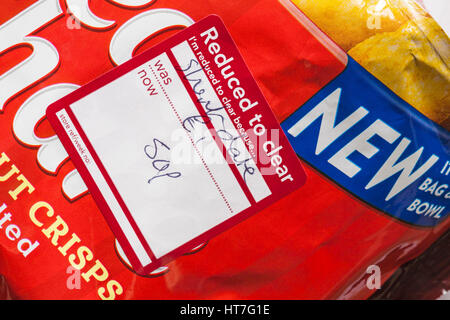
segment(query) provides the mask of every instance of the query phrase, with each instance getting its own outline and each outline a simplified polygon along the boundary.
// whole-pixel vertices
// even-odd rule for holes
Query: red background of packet
[[[9,101],[0,115],[0,152],[5,152],[36,189],[32,194],[20,196],[16,202],[7,195],[13,184],[9,181],[0,183],[0,203],[5,202],[24,235],[40,242],[40,247],[26,258],[17,252],[15,244],[6,238],[4,232],[0,230],[0,274],[4,275],[14,298],[35,299],[77,299],[98,298],[97,289],[107,283],[82,281],[80,290],[69,290],[66,285],[68,261],[28,217],[29,208],[38,201],[47,201],[70,227],[70,233],[75,232],[94,253],[95,257],[86,268],[99,258],[108,270],[110,279],[118,280],[124,291],[117,299],[284,299],[366,298],[374,293],[364,285],[367,278],[366,268],[374,263],[380,266],[384,282],[403,263],[421,253],[448,228],[448,220],[432,230],[405,225],[359,201],[314,170],[304,164],[308,177],[306,185],[270,207],[213,239],[199,252],[181,257],[169,264],[170,271],[163,276],[150,278],[141,277],[130,271],[120,260],[114,249],[114,237],[89,194],[69,203],[61,191],[62,179],[75,168],[69,160],[61,167],[56,176],[45,173],[36,162],[37,149],[19,144],[12,131],[14,116],[25,100],[40,89],[53,84],[67,82],[84,85],[114,67],[108,55],[109,43],[116,30],[133,16],[154,8],[173,8],[185,13],[196,21],[214,12],[222,18],[279,121],[283,120],[343,70],[344,66],[309,34],[276,0],[228,1],[193,1],[158,0],[149,6],[138,9],[125,8],[104,0],[90,2],[90,9],[101,18],[117,21],[116,25],[107,31],[97,31],[87,28],[67,30],[67,13],[35,34],[48,40],[58,49],[61,63],[54,73]],[[23,46],[0,54],[0,75],[31,54],[31,48]],[[0,6],[0,25],[36,1],[3,0]],[[157,35],[138,48],[139,53],[175,33],[176,28]],[[34,129],[37,135],[43,137],[55,135],[45,119]],[[0,168],[0,175],[10,168]]]

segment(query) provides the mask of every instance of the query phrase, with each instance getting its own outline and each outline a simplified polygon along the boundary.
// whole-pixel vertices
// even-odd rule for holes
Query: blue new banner
[[[387,214],[409,224],[426,227],[432,227],[443,221],[449,214],[448,206],[450,199],[449,177],[450,173],[449,144],[449,132],[423,115],[395,94],[350,57],[345,71],[337,77],[282,123],[282,127],[299,157],[360,199]]]

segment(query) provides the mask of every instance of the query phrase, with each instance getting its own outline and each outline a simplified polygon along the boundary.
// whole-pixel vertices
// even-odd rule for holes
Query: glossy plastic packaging
[[[379,270],[381,285],[403,264],[419,255],[448,230],[449,180],[450,40],[433,19],[415,1],[355,0],[279,0],[218,1],[136,0],[62,1],[57,0],[19,1],[3,0],[0,7],[0,298],[8,299],[366,299],[375,293],[374,270]],[[102,215],[45,117],[48,105],[211,13],[221,17],[305,168],[307,175],[305,186],[158,271],[144,277],[136,274],[127,263]]]

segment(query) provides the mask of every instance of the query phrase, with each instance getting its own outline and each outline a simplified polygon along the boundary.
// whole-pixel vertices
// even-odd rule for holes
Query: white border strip
[[[348,57],[344,50],[341,48],[332,40],[319,28],[315,24],[295,5],[289,0],[279,0],[280,4],[284,6],[300,24],[301,24],[325,47],[342,63],[347,67],[348,61]]]
[[[85,151],[84,155],[74,143],[74,146],[82,160],[84,158],[89,160],[87,163],[85,160],[85,165],[88,171],[96,183],[102,195],[105,199],[107,204],[114,215],[117,221],[137,256],[142,265],[145,266],[151,263],[151,260],[134,231],[106,181],[103,175],[100,171],[88,149],[83,141],[66,111],[64,109],[56,113],[57,116],[72,143],[71,134],[78,136],[77,140],[79,145]],[[66,118],[64,123],[61,118]]]

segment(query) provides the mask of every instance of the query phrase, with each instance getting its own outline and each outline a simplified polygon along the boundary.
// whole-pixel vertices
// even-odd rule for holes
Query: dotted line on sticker
[[[189,133],[187,133],[188,136],[197,154],[201,160],[205,168],[210,176],[218,191],[220,195],[224,201],[227,207],[230,211],[230,213],[234,214],[234,212],[216,180],[213,175],[198,149],[193,139]],[[183,123],[183,122],[179,114],[170,98],[164,88],[161,84],[156,74],[151,66],[149,65],[151,71],[158,83],[158,84],[163,92],[163,93],[172,109],[176,116],[182,127]]]

